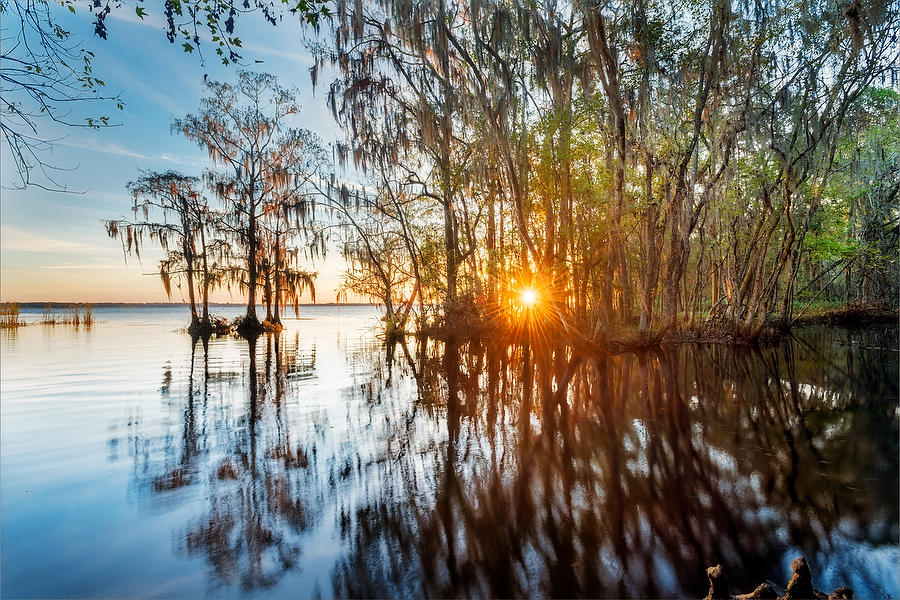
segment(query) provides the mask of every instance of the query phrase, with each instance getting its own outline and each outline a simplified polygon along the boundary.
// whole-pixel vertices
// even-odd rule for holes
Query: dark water
[[[7,597],[462,596],[702,596],[707,588],[703,568],[721,562],[730,574],[733,592],[748,591],[765,579],[784,586],[792,557],[806,555],[820,590],[849,584],[859,597],[899,597],[898,328],[802,330],[791,341],[762,349],[686,345],[654,352],[576,361],[535,349],[408,344],[388,349],[377,337],[374,308],[305,308],[279,337],[263,336],[254,344],[230,337],[195,343],[175,329],[184,322],[182,309],[107,309],[95,315],[104,322],[89,328],[31,326],[0,334],[0,596]]]

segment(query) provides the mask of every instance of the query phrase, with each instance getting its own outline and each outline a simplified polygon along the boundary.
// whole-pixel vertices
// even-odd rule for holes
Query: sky
[[[93,36],[92,15],[81,5],[74,15],[62,9],[53,10],[60,23],[95,53],[94,74],[105,81],[108,93],[120,93],[126,107],[121,113],[112,106],[101,107],[117,126],[98,130],[44,126],[41,135],[46,139],[57,139],[48,161],[71,170],[59,174],[58,181],[78,193],[53,192],[34,187],[23,190],[10,189],[16,174],[5,143],[0,158],[0,274],[0,301],[98,302],[152,302],[181,301],[187,295],[174,286],[169,300],[157,276],[151,274],[162,251],[148,247],[141,262],[129,257],[126,264],[119,241],[107,238],[103,220],[129,216],[131,201],[125,185],[139,176],[140,169],[177,171],[198,176],[209,164],[205,151],[170,131],[171,120],[198,110],[204,90],[203,75],[218,81],[234,81],[241,67],[217,65],[212,44],[203,44],[207,61],[203,64],[197,54],[185,54],[178,40],[170,45],[163,30],[162,2],[142,4],[148,14],[142,22],[129,6],[113,12],[108,20],[108,41]],[[309,74],[312,58],[304,44],[299,21],[287,18],[275,28],[255,15],[243,15],[238,23],[246,68],[275,74],[283,86],[298,88],[302,110],[292,125],[315,131],[328,145],[341,135],[325,103],[327,80],[320,73],[319,86],[314,95]],[[344,263],[333,247],[325,260],[306,265],[307,270],[319,271],[316,287],[318,302],[334,301]],[[242,297],[236,289],[234,296],[218,291],[213,301],[242,302]],[[15,19],[6,19],[3,26],[12,25]],[[97,115],[100,107],[94,106],[90,112]],[[302,302],[312,300],[305,293]]]

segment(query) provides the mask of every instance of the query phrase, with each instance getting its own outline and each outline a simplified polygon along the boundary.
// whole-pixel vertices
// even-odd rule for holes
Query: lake
[[[32,325],[0,334],[0,596],[12,597],[199,597],[704,596],[706,566],[722,563],[736,592],[748,592],[765,579],[784,587],[794,557],[806,556],[821,591],[849,584],[859,598],[900,596],[898,334],[895,324],[855,329],[810,327],[788,340],[759,348],[683,344],[646,352],[579,360],[541,347],[449,346],[415,341],[389,347],[378,337],[378,310],[370,307],[304,307],[279,336],[263,335],[254,344],[232,336],[193,341],[185,332],[185,308],[98,308],[92,328]],[[25,320],[37,321],[39,311],[23,311]],[[213,311],[237,315],[239,307],[218,308]]]

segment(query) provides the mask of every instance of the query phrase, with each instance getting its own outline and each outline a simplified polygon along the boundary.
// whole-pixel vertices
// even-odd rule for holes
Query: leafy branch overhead
[[[202,46],[205,41],[212,44],[219,59],[223,64],[240,63],[243,58],[240,53],[243,43],[236,33],[238,19],[243,15],[253,13],[261,14],[266,21],[274,26],[282,22],[286,14],[293,19],[299,18],[303,22],[316,27],[321,19],[331,14],[326,0],[169,0],[160,7],[153,4],[139,0],[140,4],[134,7],[135,15],[143,20],[146,16],[153,16],[155,10],[161,8],[160,14],[165,20],[164,31],[169,43],[179,42],[185,53],[192,53],[196,50],[202,57]],[[108,35],[108,18],[115,10],[129,10],[129,5],[123,0],[107,0],[103,2],[96,1],[88,7],[94,14],[94,29],[97,36],[106,40]]]
[[[20,189],[31,185],[57,191],[69,190],[62,173],[73,170],[58,166],[49,158],[59,128],[102,129],[116,124],[107,111],[125,109],[122,93],[104,93],[108,82],[94,73],[93,62],[96,55],[62,25],[61,9],[77,15],[85,6],[92,16],[95,37],[105,41],[112,34],[110,18],[118,12],[131,12],[142,20],[152,17],[161,18],[163,34],[170,43],[179,43],[185,53],[196,53],[204,62],[203,45],[211,44],[218,59],[225,65],[241,63],[243,42],[237,32],[241,16],[256,13],[274,26],[289,18],[317,27],[321,19],[331,15],[325,0],[169,0],[164,3],[138,1],[137,7],[122,0],[93,0],[84,3],[77,0],[13,0],[0,2],[0,16],[3,22],[2,53],[0,57],[0,76],[3,92],[0,102],[0,131],[15,165],[15,178],[7,177],[4,183]]]
[[[4,2],[0,7],[4,28],[0,58],[0,83],[4,92],[0,98],[0,132],[15,166],[16,178],[8,183],[20,189],[29,185],[58,190],[67,187],[58,180],[62,169],[47,162],[44,157],[52,148],[53,142],[47,140],[50,126],[97,129],[113,125],[108,114],[83,114],[86,107],[109,106],[121,111],[125,107],[120,94],[105,94],[106,82],[94,73],[93,64],[95,54],[72,37],[72,33],[61,26],[46,0],[29,0],[21,2]],[[74,13],[74,1],[61,3]]]

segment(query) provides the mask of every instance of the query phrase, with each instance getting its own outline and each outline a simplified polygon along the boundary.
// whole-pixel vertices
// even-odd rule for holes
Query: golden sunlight
[[[532,307],[537,303],[538,299],[538,295],[535,290],[530,288],[526,288],[520,292],[520,301],[523,306],[528,307]]]

